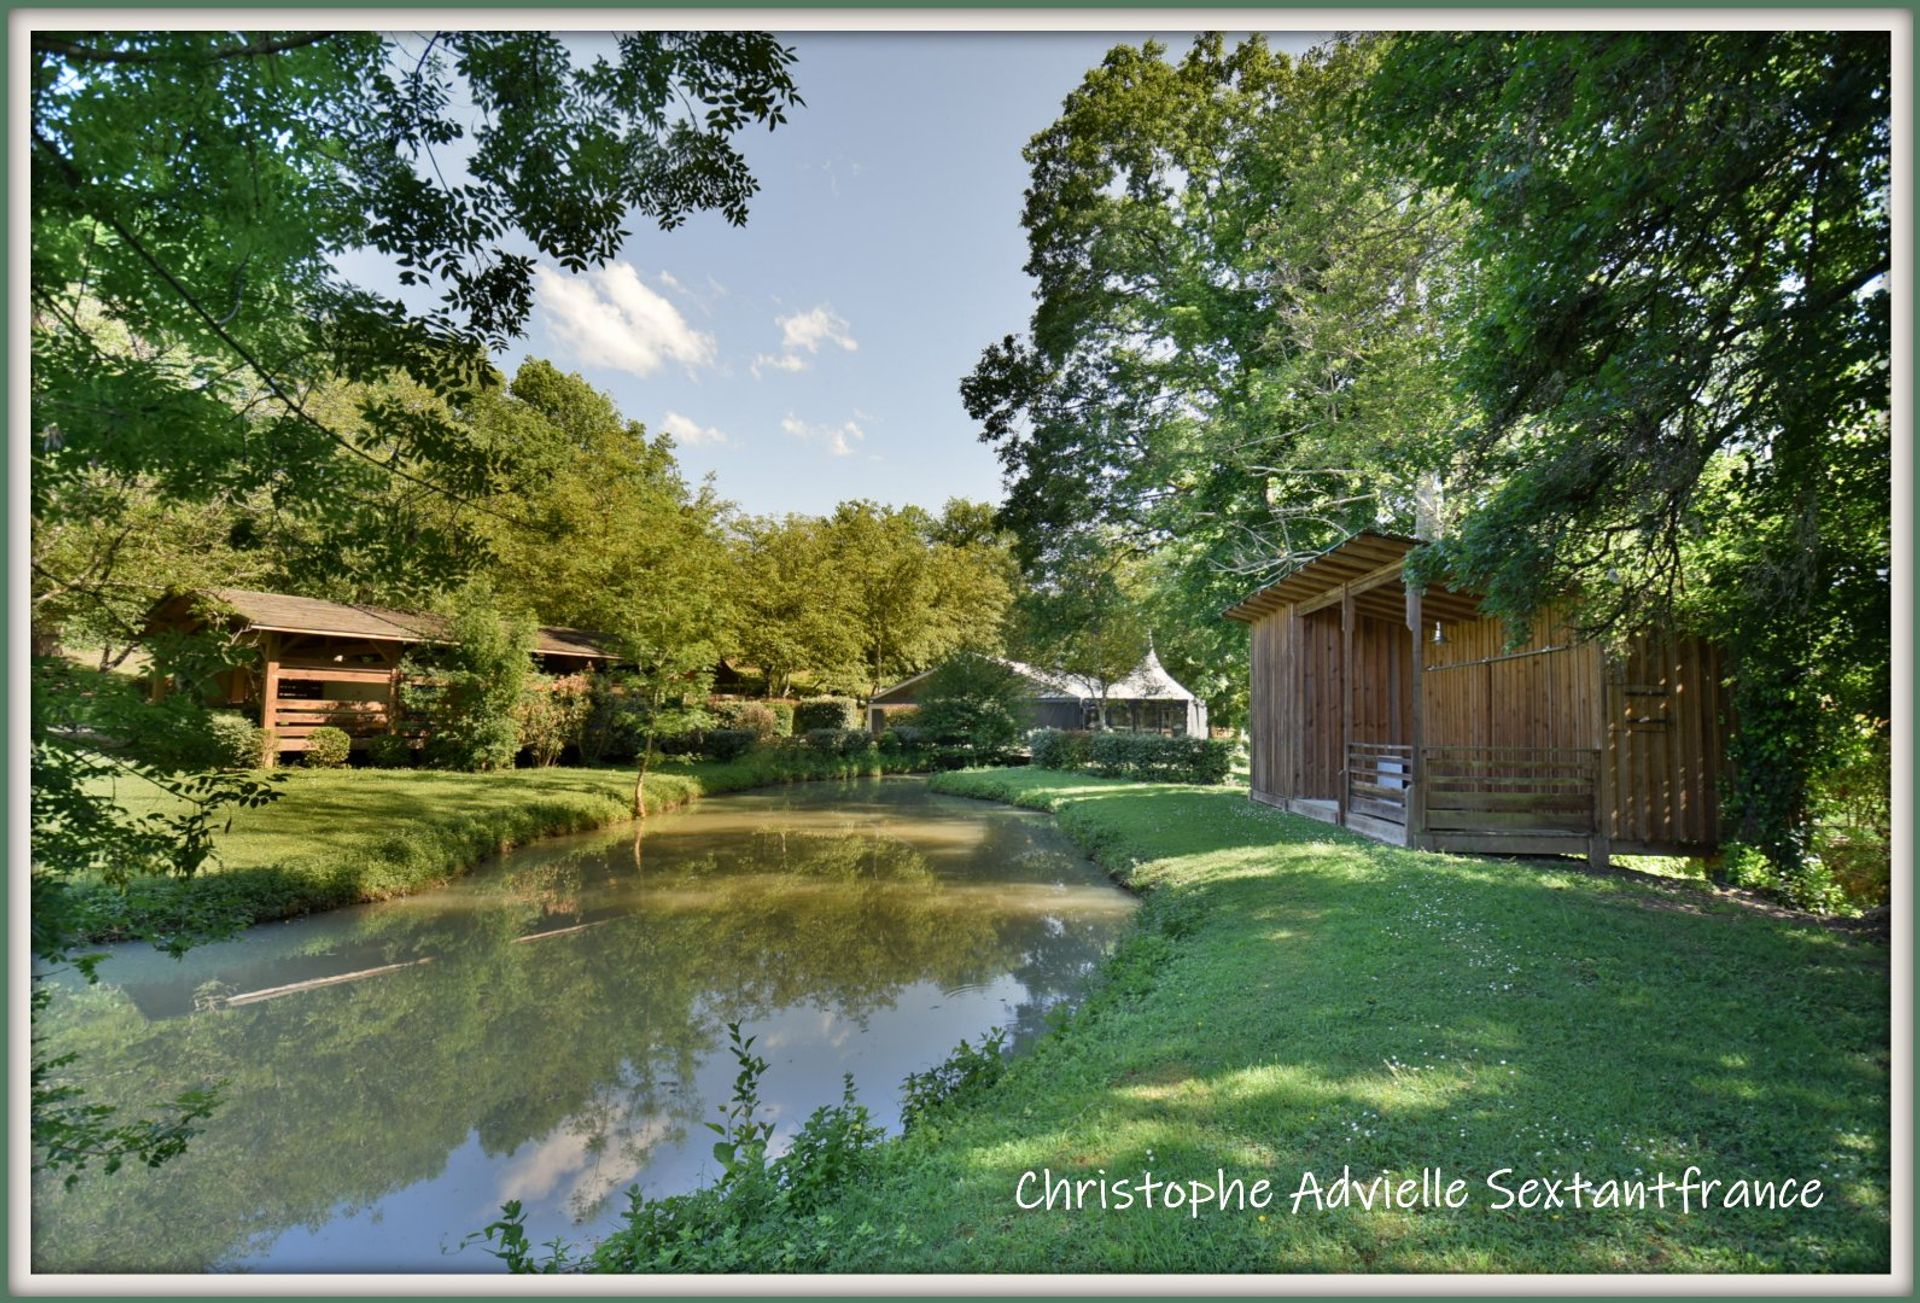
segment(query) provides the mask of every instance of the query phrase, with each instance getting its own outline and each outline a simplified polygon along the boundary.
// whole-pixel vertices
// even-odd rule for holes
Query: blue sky
[[[796,81],[807,104],[779,129],[748,134],[743,146],[762,189],[744,229],[702,214],[670,234],[640,225],[614,265],[576,277],[543,270],[528,334],[506,367],[529,355],[546,357],[612,393],[626,415],[677,435],[683,466],[696,477],[713,472],[720,494],[752,513],[823,512],[855,496],[936,507],[953,495],[1000,501],[998,466],[960,406],[957,385],[988,343],[1025,327],[1032,303],[1019,216],[1027,174],[1020,149],[1056,117],[1062,99],[1114,44],[1141,36],[1093,33],[800,33],[784,39],[797,50]],[[1277,47],[1304,50],[1321,36],[1275,36]],[[1177,53],[1191,38],[1161,37]]]

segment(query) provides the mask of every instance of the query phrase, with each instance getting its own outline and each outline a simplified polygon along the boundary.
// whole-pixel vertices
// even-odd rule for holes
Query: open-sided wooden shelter
[[[235,637],[257,651],[257,658],[222,675],[218,688],[223,704],[247,710],[263,728],[273,730],[276,751],[305,751],[312,731],[326,725],[348,731],[358,746],[368,737],[388,731],[401,719],[402,658],[412,645],[444,641],[443,625],[434,616],[296,596],[237,589],[215,589],[203,594],[177,594],[161,602],[148,617],[148,634],[164,630],[194,631],[206,625],[209,611]],[[534,659],[548,673],[572,674],[616,659],[589,634],[557,626],[537,630]]]
[[[1610,854],[1707,854],[1720,842],[1718,788],[1727,728],[1717,650],[1702,639],[1639,634],[1618,653],[1571,634],[1549,609],[1532,620],[1530,641],[1510,649],[1504,621],[1486,616],[1475,593],[1407,588],[1402,565],[1419,540],[1363,531],[1229,608],[1225,616],[1251,626],[1251,783],[1253,799],[1348,827],[1386,841],[1429,849],[1508,854],[1580,852],[1601,863]]]

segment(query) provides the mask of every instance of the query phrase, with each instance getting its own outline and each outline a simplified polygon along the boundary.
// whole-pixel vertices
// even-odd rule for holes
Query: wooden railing
[[[1489,747],[1444,746],[1423,748],[1422,816],[1416,820],[1432,849],[1519,854],[1590,852],[1602,832],[1604,812],[1600,808],[1600,752],[1587,748]]]
[[[1403,830],[1407,822],[1408,799],[1413,781],[1413,748],[1404,744],[1355,742],[1349,744],[1345,774],[1345,813],[1350,827],[1357,820],[1377,820]]]

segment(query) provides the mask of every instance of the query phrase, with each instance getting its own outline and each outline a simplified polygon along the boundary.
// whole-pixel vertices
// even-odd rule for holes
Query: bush
[[[706,759],[717,761],[730,761],[736,759],[750,751],[760,739],[753,730],[740,728],[724,728],[706,731],[702,737],[700,752]]]
[[[590,703],[585,684],[578,678],[562,678],[530,673],[513,708],[513,716],[520,746],[528,750],[537,766],[552,766],[569,743],[577,741]]]
[[[1030,690],[1024,679],[1004,662],[976,653],[960,653],[931,673],[922,685],[916,722],[932,740],[945,746],[967,748],[975,759],[990,761],[1000,757],[1020,739],[1020,721]]]
[[[535,641],[535,626],[529,618],[503,616],[488,583],[477,581],[469,583],[442,608],[448,642],[417,648],[407,656],[403,692],[408,708],[426,720],[431,735],[422,757],[437,767],[480,771],[511,768],[521,745],[517,712],[524,688],[532,674],[531,654]]]
[[[862,721],[858,703],[850,698],[831,696],[806,699],[794,708],[792,728],[795,732],[808,734],[821,729],[845,730],[857,729]]]
[[[373,767],[386,769],[411,767],[414,756],[414,749],[408,738],[397,734],[383,734],[370,739],[366,749],[367,760]]]
[[[344,730],[324,725],[313,730],[309,736],[309,746],[305,754],[305,766],[312,768],[338,768],[347,764],[351,749],[351,738]]]
[[[901,1118],[902,1131],[911,1132],[930,1115],[949,1105],[977,1099],[1003,1076],[1006,1064],[1005,1051],[1006,1037],[1003,1029],[996,1027],[983,1034],[977,1048],[963,1039],[945,1061],[924,1073],[911,1073],[904,1079]]]
[[[844,728],[817,728],[808,730],[804,735],[804,745],[810,749],[824,754],[845,756],[861,754],[873,747],[874,739],[865,730]]]
[[[723,730],[743,730],[751,733],[759,741],[778,735],[778,721],[772,709],[764,703],[753,701],[719,701],[711,704],[710,709]]]
[[[1189,737],[1169,737],[1148,733],[1107,732],[1092,734],[1088,746],[1088,765],[1097,774],[1146,780],[1210,784],[1223,783],[1231,768],[1231,745],[1228,741]]]
[[[1084,770],[1089,764],[1092,734],[1085,730],[1038,729],[1029,735],[1032,763],[1036,767],[1060,771]]]
[[[791,737],[794,731],[795,711],[794,704],[786,701],[774,701],[766,703],[775,720],[775,736]]]
[[[241,714],[225,711],[212,713],[207,720],[209,740],[209,767],[224,769],[253,769],[263,766],[267,733]]]
[[[913,751],[922,749],[931,744],[924,730],[910,725],[890,725],[879,740],[880,749],[889,752]]]

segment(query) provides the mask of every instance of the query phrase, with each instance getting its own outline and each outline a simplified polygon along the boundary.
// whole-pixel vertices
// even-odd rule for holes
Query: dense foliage
[[[1890,42],[1884,33],[1812,32],[1414,34],[1392,45],[1368,103],[1385,148],[1412,173],[1467,202],[1478,216],[1468,248],[1484,279],[1460,366],[1476,412],[1460,436],[1457,484],[1475,504],[1428,562],[1488,594],[1492,609],[1522,619],[1553,595],[1577,592],[1586,625],[1607,634],[1683,621],[1716,637],[1734,656],[1731,815],[1739,836],[1760,850],[1789,894],[1812,900],[1822,874],[1809,857],[1821,777],[1838,765],[1859,722],[1890,719]]]
[[[970,756],[982,762],[996,761],[1017,743],[1027,722],[1027,709],[1033,686],[1003,660],[969,650],[950,658],[921,681],[918,691],[918,710],[913,726],[928,739],[944,746],[965,748]]]
[[[1767,883],[1803,905],[1831,902],[1835,855],[1855,884],[1874,835],[1855,815],[1860,740],[1887,736],[1890,705],[1889,257],[1890,44],[1883,32],[1805,32],[1419,33],[1348,37],[1298,59],[1207,36],[1174,62],[1156,45],[1116,47],[1026,150],[1033,174],[1023,218],[1038,301],[1026,333],[987,348],[961,394],[1006,468],[1005,522],[1035,589],[1016,623],[1088,657],[1100,584],[1111,575],[1154,631],[1174,675],[1206,697],[1218,722],[1240,718],[1247,647],[1217,613],[1278,570],[1363,527],[1432,539],[1412,573],[1478,591],[1518,630],[1549,598],[1568,599],[1583,630],[1611,642],[1646,627],[1704,633],[1732,654],[1729,827],[1769,865]]]
[[[24,87],[32,214],[29,262],[34,647],[46,653],[77,644],[108,669],[126,660],[146,611],[165,588],[244,583],[413,606],[472,568],[474,519],[497,484],[491,450],[450,414],[447,395],[486,387],[486,355],[518,334],[529,312],[536,254],[576,273],[616,256],[632,211],[667,229],[708,208],[741,223],[756,185],[733,141],[750,124],[776,125],[797,102],[787,50],[763,33],[642,32],[617,36],[615,56],[577,66],[560,38],[541,32],[41,32],[32,35]],[[36,958],[58,964],[71,926],[58,885],[77,873],[193,872],[208,855],[206,829],[224,805],[262,794],[242,780],[174,780],[163,763],[89,747],[70,676],[53,672],[37,680],[33,767]],[[35,1112],[34,1136],[59,1160],[173,1152],[93,1112],[62,1085],[60,1116]],[[103,793],[109,775],[176,786],[196,803],[177,823],[125,821]],[[403,287],[440,295],[425,312],[347,280],[334,260],[358,251],[397,265]],[[199,709],[201,674],[185,674],[169,711]]]

